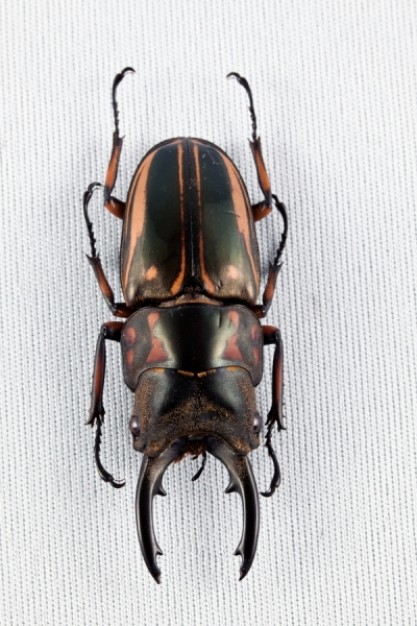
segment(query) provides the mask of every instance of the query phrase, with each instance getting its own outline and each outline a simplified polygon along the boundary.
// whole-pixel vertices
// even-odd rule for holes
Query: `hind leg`
[[[263,296],[263,304],[254,306],[254,312],[260,317],[265,317],[272,301],[280,266],[279,262],[286,242],[288,226],[288,220],[285,206],[271,190],[270,182],[264,161],[261,148],[261,141],[257,134],[257,123],[252,94],[250,87],[246,79],[234,72],[227,75],[235,77],[245,90],[249,99],[249,109],[252,122],[252,138],[250,141],[250,147],[254,160],[258,178],[259,185],[264,196],[264,200],[252,206],[253,217],[255,221],[262,219],[268,215],[271,211],[274,203],[283,221],[283,230],[280,243],[276,251],[275,259],[270,264],[266,287]]]
[[[125,303],[116,303],[113,292],[102,268],[101,261],[96,249],[96,240],[94,234],[93,226],[88,213],[88,206],[95,189],[102,187],[104,190],[104,207],[114,215],[122,219],[124,218],[125,208],[125,203],[111,195],[116,182],[120,158],[123,142],[123,138],[119,135],[118,112],[116,96],[117,88],[119,84],[123,79],[126,73],[134,70],[131,68],[125,68],[122,72],[115,77],[112,90],[112,100],[114,116],[115,129],[113,135],[113,144],[112,151],[106,174],[104,187],[101,183],[91,183],[84,195],[83,202],[84,213],[89,237],[92,255],[87,257],[94,272],[102,294],[113,315],[120,317],[128,317],[131,312]]]

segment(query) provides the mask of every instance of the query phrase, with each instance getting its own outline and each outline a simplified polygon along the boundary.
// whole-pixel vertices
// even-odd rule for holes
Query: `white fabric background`
[[[417,11],[413,0],[280,0],[220,0],[32,1],[3,0],[0,6],[1,84],[1,275],[2,346],[1,350],[0,623],[6,625],[250,625],[401,625],[417,623],[416,333]],[[135,533],[134,494],[140,458],[132,449],[127,426],[132,398],[122,383],[118,346],[109,345],[103,460],[116,476],[127,478],[127,488],[117,492],[100,481],[93,466],[93,433],[86,426],[95,343],[101,323],[111,319],[83,254],[89,249],[81,208],[82,193],[90,181],[103,179],[113,136],[110,85],[115,74],[129,64],[138,72],[125,80],[119,94],[122,130],[126,137],[116,194],[124,198],[137,161],[156,142],[175,135],[201,136],[223,146],[240,168],[254,201],[261,199],[248,145],[250,125],[244,91],[224,76],[234,69],[248,78],[253,89],[266,161],[274,189],[287,204],[290,216],[290,235],[275,300],[267,322],[280,325],[285,342],[285,396],[288,431],[275,437],[284,481],[274,499],[261,501],[261,527],[258,552],[249,576],[238,583],[239,559],[232,556],[241,534],[241,507],[238,495],[225,496],[226,471],[212,458],[198,483],[189,482],[197,464],[189,460],[168,470],[164,483],[169,497],[156,499],[155,524],[164,555],[160,560],[163,584],[156,586],[143,563]],[[101,211],[97,197],[94,216],[103,262],[117,292],[120,222]],[[265,270],[277,239],[278,219],[258,224]],[[260,489],[268,485],[271,467],[264,448],[251,456]],[[272,348],[258,398],[264,416],[269,406]]]

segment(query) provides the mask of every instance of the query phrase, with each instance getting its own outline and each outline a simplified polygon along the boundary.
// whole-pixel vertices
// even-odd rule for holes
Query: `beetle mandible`
[[[259,322],[268,312],[273,297],[287,235],[288,223],[285,206],[271,190],[269,178],[263,159],[252,95],[248,82],[236,72],[230,73],[247,92],[252,126],[250,146],[264,200],[251,205],[245,184],[236,166],[223,150],[206,140],[179,137],[158,143],[141,160],[132,179],[126,203],[113,196],[123,142],[120,136],[116,95],[118,85],[132,68],[127,67],[115,77],[112,90],[114,121],[113,145],[104,183],[91,183],[84,195],[83,206],[91,248],[88,258],[103,296],[113,316],[126,320],[103,323],[97,342],[88,425],[96,425],[95,460],[101,478],[115,487],[123,487],[102,465],[99,455],[104,414],[103,393],[107,340],[121,343],[124,381],[136,396],[129,424],[135,450],[143,453],[136,495],[136,515],[138,535],[143,557],[152,576],[160,583],[160,571],[155,558],[161,553],[153,531],[152,502],[156,494],[165,495],[161,480],[169,464],[187,455],[202,456],[202,464],[193,481],[201,475],[209,451],[225,465],[230,475],[230,483],[225,492],[239,492],[243,506],[243,533],[235,555],[241,555],[240,580],[249,572],[256,550],[259,528],[259,505],[256,484],[247,454],[259,446],[262,421],[256,407],[255,388],[261,381],[263,368],[263,346],[275,344],[272,379],[272,405],[267,417],[265,444],[273,465],[273,474],[269,489],[261,495],[271,496],[280,483],[280,470],[271,440],[274,425],[282,429],[283,348],[279,329]],[[117,302],[102,267],[88,210],[92,195],[98,187],[103,187],[105,208],[123,221],[120,260],[121,286],[125,302]],[[256,303],[260,288],[261,272],[254,222],[267,216],[275,205],[282,219],[283,227],[275,257],[270,264],[261,305]]]

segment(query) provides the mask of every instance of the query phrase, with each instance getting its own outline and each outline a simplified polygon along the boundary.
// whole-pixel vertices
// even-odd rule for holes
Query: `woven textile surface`
[[[417,364],[417,208],[417,4],[411,0],[229,0],[21,1],[3,0],[0,4],[1,91],[1,291],[0,412],[0,624],[7,626],[259,625],[330,626],[417,624]],[[124,199],[138,160],[155,143],[173,136],[198,136],[220,145],[237,163],[254,203],[262,199],[247,139],[251,129],[245,92],[226,73],[236,70],[250,80],[265,158],[274,190],[288,207],[290,231],[274,301],[265,323],[279,325],[285,344],[285,411],[287,431],[273,436],[284,480],[274,498],[261,500],[261,526],[257,556],[245,581],[238,582],[239,558],[232,556],[241,534],[242,506],[237,494],[225,495],[227,471],[211,456],[199,481],[190,482],[200,462],[188,459],[169,468],[164,479],[167,498],[155,498],[155,528],[164,556],[158,558],[163,584],[156,586],[143,563],[136,535],[134,500],[140,457],[133,449],[127,427],[133,398],[123,382],[118,344],[108,346],[102,462],[118,477],[126,477],[127,487],[116,491],[98,479],[93,460],[94,431],[86,427],[95,344],[101,324],[111,319],[84,254],[90,251],[80,201],[89,182],[104,179],[112,142],[111,82],[115,74],[129,64],[137,70],[122,83],[119,93],[121,133],[125,140],[115,195]],[[121,222],[102,210],[98,193],[91,206],[101,258],[117,297],[121,298],[118,264]],[[264,282],[281,227],[277,214],[257,224]],[[266,450],[262,446],[250,456],[260,491],[268,487],[272,469]],[[268,415],[273,348],[265,349],[265,376],[257,391],[260,413]]]

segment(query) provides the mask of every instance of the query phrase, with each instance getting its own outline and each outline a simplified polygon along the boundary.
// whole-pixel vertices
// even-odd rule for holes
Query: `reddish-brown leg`
[[[101,291],[113,315],[120,317],[128,317],[131,312],[128,308],[125,303],[116,303],[113,292],[104,273],[99,256],[96,250],[96,240],[94,234],[92,222],[89,218],[88,209],[89,203],[94,192],[99,187],[104,189],[104,207],[114,215],[122,219],[124,218],[125,208],[125,203],[119,200],[111,195],[116,182],[123,141],[119,134],[118,112],[116,96],[117,88],[125,75],[130,71],[135,71],[131,68],[125,68],[122,72],[115,77],[112,90],[112,101],[114,116],[115,129],[113,135],[113,145],[110,159],[106,174],[104,187],[101,183],[91,183],[84,195],[83,202],[84,214],[90,241],[92,254],[88,258],[93,269]]]
[[[281,479],[279,466],[277,459],[271,443],[272,431],[275,423],[279,431],[285,429],[283,421],[282,407],[283,403],[283,346],[280,332],[278,328],[271,326],[262,326],[264,341],[264,345],[275,345],[273,364],[272,383],[272,403],[271,408],[268,414],[266,425],[267,429],[265,444],[273,464],[274,470],[269,490],[261,493],[266,497],[272,496],[279,484]]]
[[[113,135],[113,145],[110,159],[105,178],[104,193],[104,207],[111,213],[120,219],[124,219],[125,209],[125,202],[122,201],[111,195],[116,182],[120,158],[123,142],[123,138],[119,137],[116,130]]]
[[[262,219],[268,215],[272,209],[272,200],[271,187],[269,178],[264,161],[261,148],[261,141],[257,134],[257,123],[252,93],[249,85],[246,79],[235,72],[231,72],[228,77],[233,76],[245,90],[249,99],[249,108],[252,124],[252,138],[250,141],[250,147],[254,160],[258,178],[258,182],[264,196],[264,200],[252,206],[253,216],[255,221]]]
[[[95,358],[91,402],[89,413],[88,425],[97,425],[95,444],[94,448],[96,465],[99,472],[100,476],[105,482],[109,482],[114,487],[119,488],[125,485],[125,481],[116,481],[113,477],[103,466],[100,459],[101,434],[105,411],[103,404],[103,392],[105,376],[106,358],[105,340],[120,341],[124,323],[114,321],[103,324],[101,328],[97,343]]]
[[[128,72],[134,72],[133,68],[126,67],[121,73],[117,74],[113,82],[112,91],[112,104],[113,108],[115,129],[113,135],[113,143],[111,155],[105,178],[104,191],[104,207],[117,217],[123,220],[125,211],[125,203],[111,195],[117,179],[118,170],[123,142],[123,138],[119,134],[119,128],[118,111],[116,95],[118,86]]]
[[[288,223],[285,205],[280,201],[276,195],[271,193],[271,187],[269,178],[262,154],[261,145],[261,141],[257,134],[257,124],[252,93],[249,84],[245,78],[234,72],[227,75],[235,77],[245,90],[249,99],[249,110],[252,122],[252,138],[250,141],[250,147],[254,160],[258,178],[259,185],[264,195],[264,200],[252,206],[253,217],[255,221],[262,219],[268,215],[272,209],[272,203],[274,203],[283,220],[283,230],[280,243],[277,249],[273,263],[270,263],[268,277],[266,287],[263,296],[263,304],[253,307],[254,311],[259,318],[265,317],[272,301],[273,296],[275,289],[277,276],[280,268],[279,261],[285,246],[287,234]]]
[[[110,310],[114,316],[126,318],[133,312],[124,302],[115,303],[114,293],[105,275],[99,255],[97,254],[96,245],[92,224],[89,218],[88,211],[88,205],[96,187],[96,183],[92,183],[85,193],[83,201],[84,213],[90,240],[91,248],[91,256],[86,255],[89,262],[92,267],[102,294]]]
[[[251,150],[254,160],[258,178],[259,185],[264,195],[265,199],[262,201],[252,205],[252,209],[254,220],[257,221],[267,216],[272,210],[272,200],[271,187],[269,178],[264,161],[261,148],[261,142],[260,138],[256,136],[256,118],[253,109],[253,103],[251,102],[251,108],[253,112],[253,119],[255,119],[255,126],[250,143]]]
[[[251,308],[257,316],[257,317],[262,318],[266,316],[272,302],[276,287],[277,278],[282,265],[274,262],[269,264],[269,269],[268,273],[267,282],[265,288],[262,299],[262,304],[253,305]]]

